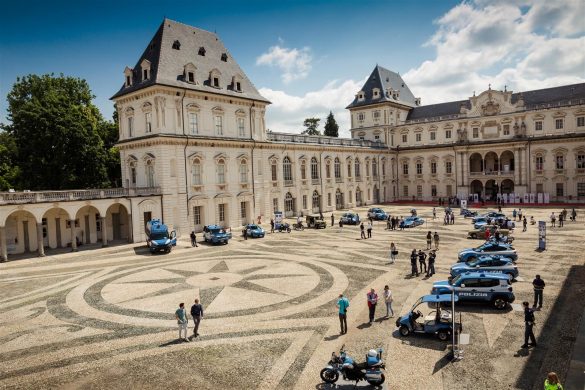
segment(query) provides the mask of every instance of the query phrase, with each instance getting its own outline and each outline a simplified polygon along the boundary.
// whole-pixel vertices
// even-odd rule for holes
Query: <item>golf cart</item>
[[[409,312],[397,319],[396,325],[399,329],[400,336],[406,337],[412,333],[419,334],[431,334],[436,335],[442,341],[447,341],[452,333],[452,312],[441,307],[450,304],[452,298],[451,294],[442,294],[440,295],[426,295],[418,299]],[[424,303],[428,304],[428,309],[435,309],[430,311],[423,315],[417,308]],[[462,327],[461,323],[455,323],[456,330],[461,333]],[[454,296],[456,302],[458,297]]]
[[[320,216],[314,215],[309,215],[307,216],[306,217],[306,223],[308,228],[316,228],[314,229],[326,228],[326,222],[322,220]]]

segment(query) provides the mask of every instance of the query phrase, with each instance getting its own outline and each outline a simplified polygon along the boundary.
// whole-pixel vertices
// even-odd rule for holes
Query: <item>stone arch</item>
[[[5,220],[5,239],[3,244],[2,253],[3,256],[13,254],[29,253],[39,250],[38,241],[37,223],[40,222],[31,211],[18,208],[8,214]]]
[[[97,207],[88,203],[75,212],[75,230],[74,234],[77,239],[76,244],[93,244],[98,242],[102,237],[101,233],[103,229],[100,225],[101,218],[103,215]]]
[[[484,169],[487,175],[488,174],[493,173],[497,174],[499,170],[499,159],[498,154],[492,151],[489,151],[485,154],[484,159]]]
[[[504,173],[513,172],[514,172],[515,167],[514,154],[511,150],[507,150],[503,152],[502,152],[499,159],[500,161],[500,171]]]
[[[70,232],[71,226],[71,213],[65,209],[60,207],[51,207],[45,211],[41,219],[43,239],[43,246],[53,249],[58,248],[64,248],[71,244],[71,238],[72,236]]]
[[[130,241],[132,228],[131,227],[131,221],[129,212],[125,205],[117,202],[108,207],[103,220],[102,218],[102,240],[104,247],[108,241]]]
[[[504,193],[509,194],[514,192],[514,182],[510,179],[506,179],[502,181],[501,186],[501,193]]]
[[[476,153],[471,154],[469,158],[469,171],[473,173],[483,172],[483,161],[482,157],[480,153],[474,152]]]
[[[470,184],[470,193],[473,194],[478,194],[480,197],[483,193],[483,183],[479,180],[473,180]]]

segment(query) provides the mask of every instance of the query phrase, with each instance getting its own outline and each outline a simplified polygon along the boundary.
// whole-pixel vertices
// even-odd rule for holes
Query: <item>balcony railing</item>
[[[360,176],[356,176],[355,179],[356,182],[360,182],[362,181],[362,177]]]
[[[319,178],[312,178],[311,181],[313,185],[318,185],[320,182]]]
[[[471,176],[499,176],[514,175],[514,170],[509,170],[507,171],[470,171],[469,174]]]
[[[380,148],[384,148],[388,147],[384,143],[380,142],[356,139],[331,137],[325,136],[314,136],[298,134],[271,132],[268,135],[268,140],[274,142],[304,143],[305,144],[318,144],[333,145],[357,147]]]
[[[77,190],[55,191],[0,192],[0,204],[21,204],[32,203],[53,202],[70,201],[100,199],[157,195],[161,193],[160,187],[137,187],[135,188],[119,188],[97,189]]]
[[[343,181],[344,180],[340,177],[336,177],[335,180],[336,183],[342,183]]]
[[[285,179],[284,181],[284,185],[285,187],[289,187],[293,186],[293,180],[291,179],[289,180]]]

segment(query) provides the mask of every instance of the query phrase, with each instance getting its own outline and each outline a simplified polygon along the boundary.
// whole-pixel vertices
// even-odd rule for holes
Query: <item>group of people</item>
[[[444,221],[444,225],[454,224],[455,222],[455,215],[453,211],[454,210],[448,209],[445,210]]]
[[[340,323],[340,334],[347,334],[347,316],[348,308],[350,304],[349,299],[342,294],[339,295],[336,305],[338,312]],[[376,309],[378,303],[380,299],[375,289],[373,287],[366,295],[367,304],[369,313],[368,322],[370,325],[374,322]],[[394,312],[392,307],[393,297],[392,293],[388,285],[385,285],[383,291],[382,298],[386,308],[386,313],[385,318],[390,318],[394,317]]]
[[[568,211],[564,209],[558,213],[558,227],[563,227],[564,223],[567,219]],[[557,227],[557,217],[554,212],[552,212],[550,218],[552,227]],[[574,222],[576,221],[577,211],[573,208],[571,212],[570,220]]]
[[[362,221],[360,225],[361,239],[373,238],[372,237],[372,232],[373,228],[372,221],[370,220],[368,220],[367,228],[366,225],[365,227],[363,222]],[[366,235],[366,229],[367,231],[367,238]]]
[[[191,307],[190,313],[194,323],[193,330],[193,335],[190,337],[188,337],[188,324],[189,322],[184,302],[179,304],[179,308],[175,311],[175,315],[177,322],[179,330],[179,340],[182,340],[186,342],[190,342],[200,335],[198,332],[200,323],[203,318],[203,307],[198,298],[196,298],[193,305]]]
[[[387,221],[387,225],[386,230],[395,230],[399,227],[401,226],[401,222],[402,222],[405,220],[401,217],[394,217],[390,215],[388,215]]]
[[[430,277],[435,274],[436,250],[431,250],[428,255],[421,249],[419,250],[413,249],[410,256],[411,264],[411,277],[418,277],[420,273],[424,273],[426,277]],[[428,257],[428,263],[426,262]]]

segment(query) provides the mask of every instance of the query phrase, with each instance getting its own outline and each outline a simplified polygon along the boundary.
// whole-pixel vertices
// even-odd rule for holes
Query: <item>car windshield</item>
[[[258,226],[256,225],[248,225],[248,228],[254,230],[254,229],[258,229]]]
[[[480,260],[478,259],[474,259],[467,262],[467,266],[474,267],[480,264]]]
[[[449,284],[451,285],[455,285],[461,278],[463,276],[459,275],[449,280]]]
[[[213,234],[218,234],[220,233],[220,229],[209,229],[209,232]]]
[[[157,240],[166,239],[167,237],[168,236],[164,233],[155,233],[151,235],[151,239],[153,240]]]

